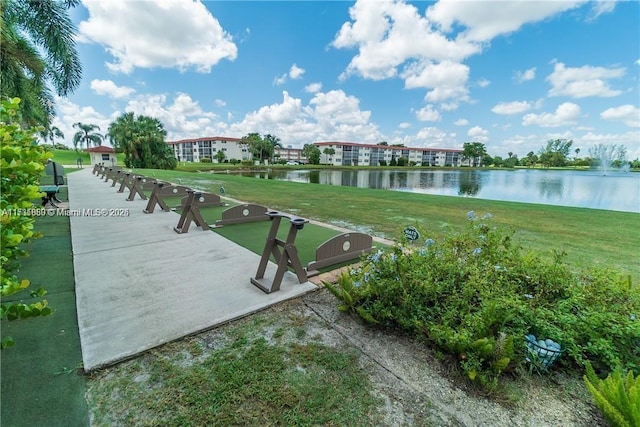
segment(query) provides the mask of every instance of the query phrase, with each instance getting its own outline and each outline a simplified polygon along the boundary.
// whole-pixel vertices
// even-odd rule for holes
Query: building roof
[[[314,142],[313,145],[320,146],[342,145],[345,146],[354,146],[370,148],[379,148],[395,150],[425,151],[453,152],[460,153],[464,151],[460,149],[447,149],[432,147],[404,147],[388,145],[369,144],[365,144],[349,142]]]
[[[100,145],[102,146],[87,148],[83,151],[92,153],[115,153],[115,151],[112,147]]]
[[[222,141],[241,142],[243,139],[228,137],[215,136],[211,137],[205,137],[188,139],[184,139],[175,141],[170,141],[166,143],[170,145],[174,145],[184,143],[189,143],[209,141]]]

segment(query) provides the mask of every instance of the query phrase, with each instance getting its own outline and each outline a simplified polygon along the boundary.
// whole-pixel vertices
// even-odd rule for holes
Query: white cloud
[[[549,113],[535,114],[531,113],[524,116],[522,122],[523,127],[533,125],[543,127],[556,127],[575,124],[580,114],[580,107],[573,103],[564,103],[559,105],[554,113]]]
[[[87,124],[93,124],[99,126],[99,133],[104,134],[107,132],[109,125],[115,118],[115,116],[108,117],[97,111],[92,106],[82,107],[71,102],[66,98],[56,98],[55,102],[57,114],[52,123],[52,124],[60,129],[64,135],[63,140],[66,145],[73,147],[72,139],[74,134],[79,130],[71,126],[75,123],[79,122]],[[108,139],[102,144],[109,145]]]
[[[459,69],[466,67],[458,63],[463,59],[481,50],[481,46],[453,41],[433,28],[430,22],[418,12],[417,8],[402,1],[385,0],[376,2],[358,1],[350,8],[350,15],[353,22],[345,22],[332,43],[335,48],[358,48],[358,54],[353,57],[345,72],[341,76],[342,80],[354,74],[368,79],[379,80],[400,76],[404,79],[406,88],[433,88],[430,102],[466,93],[465,85],[468,77],[468,70],[464,73],[462,80],[457,72],[451,79],[429,79],[428,72],[438,72],[440,62],[448,62],[440,69],[451,72],[452,67],[447,64],[456,64]],[[435,85],[443,83],[448,85],[445,89]],[[463,88],[453,88],[454,83]]]
[[[89,13],[88,19],[79,23],[79,41],[103,45],[107,52],[113,56],[114,61],[106,64],[109,69],[115,72],[131,73],[134,68],[152,68],[156,67],[177,68],[182,71],[192,68],[201,73],[207,73],[222,59],[234,60],[237,55],[237,48],[231,37],[221,26],[217,19],[211,15],[202,3],[188,0],[162,1],[146,1],[142,2],[122,0],[98,1],[84,0],[83,4]]]
[[[360,110],[358,99],[339,90],[335,90],[325,93],[317,92],[308,105],[303,106],[300,99],[293,98],[284,90],[282,102],[263,107],[246,115],[242,121],[232,124],[229,128],[231,132],[237,135],[243,135],[249,132],[271,133],[278,136],[288,145],[300,147],[306,143],[318,141],[336,140],[374,143],[381,140],[381,136],[375,124],[369,122],[371,113],[367,111]]]
[[[488,46],[488,41],[497,36],[518,30],[524,24],[543,20],[561,12],[574,8],[583,1],[541,2],[501,2],[489,1],[463,2],[452,0],[442,0],[427,8],[423,16],[416,7],[401,0],[380,0],[376,1],[358,0],[349,10],[351,21],[344,23],[333,41],[332,46],[340,49],[357,47],[358,51],[339,78],[345,79],[352,75],[359,75],[367,79],[378,80],[400,77],[404,79],[406,88],[429,88],[426,98],[429,103],[448,102],[454,110],[460,101],[469,101],[467,87],[469,68],[461,62],[472,55],[479,53]],[[456,23],[466,28],[450,38],[446,33],[453,28]],[[479,85],[484,88],[487,82],[480,80]]]
[[[574,138],[574,146],[580,146],[582,152],[587,153],[590,147],[599,144],[616,144],[625,145],[627,149],[627,158],[631,160],[640,158],[640,144],[637,143],[640,141],[640,129],[628,132],[616,134],[601,134],[590,132],[578,137]]]
[[[474,126],[468,130],[467,135],[468,136],[475,142],[481,142],[483,143],[488,141],[489,140],[488,135],[488,131],[478,126]]]
[[[215,101],[214,102],[217,107],[222,107],[226,106],[226,102],[224,100],[220,99],[215,99]]]
[[[595,20],[600,16],[606,13],[612,12],[615,8],[616,4],[616,0],[598,0],[592,2],[592,8],[590,16],[587,17],[587,22],[591,22]]]
[[[199,137],[203,135],[217,135],[224,127],[216,114],[202,109],[198,102],[194,101],[187,93],[177,93],[173,99],[173,102],[169,103],[166,95],[150,94],[139,96],[129,101],[123,111],[154,117],[162,122],[167,133],[168,140],[190,137]]]
[[[90,84],[91,89],[98,95],[106,95],[113,98],[124,98],[130,95],[136,91],[132,88],[124,86],[117,86],[113,81],[109,80],[103,80],[93,79]]]
[[[411,142],[415,141],[415,145],[412,146],[421,147],[435,147],[444,146],[450,142],[447,133],[437,128],[433,127],[427,127],[419,130],[415,136],[415,140],[413,137]]]
[[[615,121],[620,121],[631,127],[640,127],[640,108],[631,104],[627,104],[619,107],[613,107],[606,110],[600,113],[600,117],[606,120]]]
[[[294,79],[300,79],[305,72],[305,69],[298,67],[295,63],[291,66],[289,71],[274,79],[274,85],[280,85],[285,83],[289,78]]]
[[[571,1],[486,1],[464,2],[456,0],[441,0],[427,9],[426,17],[439,24],[442,31],[449,32],[455,24],[459,24],[467,28],[462,33],[458,35],[458,39],[468,40],[476,42],[486,42],[499,35],[512,33],[528,23],[537,22],[551,17],[557,14],[574,8],[580,5],[585,0]]]
[[[466,126],[470,123],[469,122],[467,119],[462,118],[455,121],[454,124],[458,126]]]
[[[317,93],[310,102],[310,107],[306,110],[320,122],[338,122],[350,124],[366,124],[370,118],[371,112],[359,110],[359,101],[356,97],[347,95],[341,90],[333,90],[326,93]]]
[[[322,83],[318,82],[313,82],[315,83],[311,83],[305,87],[305,91],[309,93],[314,93],[319,92],[322,88]]]
[[[433,105],[429,104],[416,112],[415,114],[417,119],[421,121],[430,121],[435,122],[441,120],[441,116],[439,112],[435,110]]]
[[[491,111],[497,114],[505,115],[516,114],[522,113],[531,109],[531,103],[526,101],[515,101],[509,102],[500,103],[493,107]]]
[[[577,68],[566,67],[565,64],[557,62],[554,67],[554,71],[545,79],[551,83],[552,87],[549,91],[549,96],[567,96],[575,98],[592,97],[612,97],[622,94],[620,90],[612,90],[607,80],[622,77],[625,73],[625,68],[616,68],[594,67],[588,65]]]
[[[482,88],[488,87],[491,83],[488,79],[486,79],[482,78],[484,79],[480,79],[477,83],[478,86]]]
[[[408,122],[403,122],[398,125],[398,127],[401,129],[406,129],[411,127],[411,124]]]
[[[301,78],[305,71],[304,69],[299,67],[294,63],[291,67],[289,71],[289,77],[292,79],[297,79]]]
[[[262,107],[258,110],[246,115],[245,122],[259,123],[268,125],[281,124],[289,124],[294,122],[299,115],[302,109],[301,100],[290,96],[287,91],[283,91],[283,102]]]
[[[439,63],[423,62],[418,62],[411,65],[406,68],[401,75],[405,80],[405,87],[409,89],[419,87],[432,89],[426,94],[425,99],[429,102],[439,102],[447,100],[468,100],[468,91],[466,84],[469,74],[469,67],[463,64],[453,62],[448,60]]]
[[[525,81],[529,81],[535,79],[536,71],[536,67],[535,67],[522,71],[516,71],[514,75],[514,80],[516,80],[516,82],[521,83]]]

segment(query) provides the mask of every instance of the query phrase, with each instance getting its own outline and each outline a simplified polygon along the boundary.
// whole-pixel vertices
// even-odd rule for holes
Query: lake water
[[[243,175],[261,178],[321,184],[359,187],[463,197],[589,208],[640,213],[640,173],[609,171],[605,175],[600,171],[519,170],[338,170],[270,170],[266,172],[243,173]]]

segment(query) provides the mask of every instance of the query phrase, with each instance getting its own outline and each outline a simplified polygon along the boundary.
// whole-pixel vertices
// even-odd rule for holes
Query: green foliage
[[[462,159],[471,159],[474,167],[478,165],[478,161],[484,158],[487,154],[485,145],[479,142],[469,142],[463,144],[463,148]]]
[[[615,427],[632,427],[640,425],[640,375],[635,376],[630,369],[624,376],[621,368],[618,367],[603,380],[597,377],[593,368],[590,363],[587,363],[584,378],[585,383],[593,398],[595,403],[609,424]]]
[[[42,125],[48,128],[55,113],[52,88],[59,96],[67,96],[81,83],[82,66],[75,45],[75,27],[69,16],[68,9],[78,4],[79,0],[58,0],[40,1],[18,0],[2,0],[0,8],[0,58],[0,93],[8,98],[19,97],[22,101],[19,106],[23,122],[32,125]]]
[[[27,253],[21,246],[40,235],[34,229],[34,217],[27,214],[27,209],[33,208],[33,200],[39,198],[41,194],[37,186],[46,161],[52,155],[42,147],[37,145],[35,137],[36,129],[21,129],[19,115],[19,98],[2,102],[0,109],[0,146],[1,154],[0,167],[1,175],[0,198],[1,222],[0,239],[0,297],[5,297],[24,290],[30,285],[29,280],[19,278],[19,259]],[[10,303],[0,305],[0,320],[5,318],[9,320],[46,315],[51,312],[45,301],[30,304]],[[2,347],[11,346],[13,341],[6,337],[2,342]],[[44,292],[38,292],[33,296],[42,297]]]
[[[316,165],[320,163],[321,153],[318,147],[312,144],[304,144],[302,151],[302,155],[307,158],[310,164]]]
[[[225,152],[221,150],[217,152],[215,157],[218,163],[223,163],[226,158]]]
[[[253,159],[261,161],[274,158],[275,148],[282,147],[279,137],[269,134],[262,136],[259,133],[253,132],[242,137],[242,143],[248,146],[249,151],[252,155]]]
[[[522,372],[528,356],[524,338],[528,334],[561,343],[565,351],[559,362],[562,367],[575,368],[589,361],[607,370],[619,365],[629,369],[640,369],[640,326],[635,316],[640,312],[640,291],[618,272],[598,268],[584,273],[573,272],[563,261],[565,254],[555,253],[552,259],[527,251],[514,244],[513,232],[493,227],[490,213],[480,218],[469,212],[469,226],[463,231],[451,231],[437,241],[430,238],[421,245],[398,244],[388,252],[380,251],[367,257],[359,267],[340,277],[336,287],[327,286],[342,302],[341,308],[356,312],[368,322],[400,328],[426,340],[440,349],[457,357],[459,365],[468,377],[491,391],[498,386],[500,375],[506,372]]]
[[[108,134],[114,148],[123,152],[125,156],[125,166],[131,168],[176,169],[177,161],[170,147],[165,143],[166,130],[158,119],[142,115],[135,117],[134,113],[126,112],[109,125]]]
[[[75,151],[84,144],[86,148],[90,148],[90,146],[101,146],[104,138],[104,136],[94,130],[100,130],[99,126],[92,124],[85,124],[78,122],[73,124],[73,127],[80,129],[74,135],[72,139]]]
[[[212,159],[208,157],[202,157],[200,160],[201,163],[211,163],[212,161]]]
[[[555,167],[561,167],[566,165],[568,156],[573,142],[572,140],[560,139],[548,140],[546,147],[540,150],[539,161],[544,165],[548,167],[552,166]]]

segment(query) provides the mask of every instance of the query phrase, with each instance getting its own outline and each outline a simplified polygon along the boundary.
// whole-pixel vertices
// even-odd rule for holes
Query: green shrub
[[[560,343],[564,348],[564,353],[557,363],[566,368],[577,368],[589,361],[608,370],[620,365],[628,369],[640,369],[638,349],[640,341],[639,324],[635,317],[640,313],[640,292],[622,274],[609,270],[594,270],[584,273],[576,273],[563,263],[564,254],[553,253],[551,257],[526,251],[514,243],[513,232],[493,227],[489,213],[481,218],[469,211],[469,226],[463,231],[451,231],[438,241],[429,238],[419,245],[402,243],[385,252],[380,251],[367,257],[359,267],[340,277],[337,286],[326,285],[343,302],[341,309],[354,311],[368,322],[400,328],[426,340],[443,351],[454,355],[468,378],[491,390],[497,387],[500,376],[506,372],[524,372],[529,355],[524,337],[528,334]]]
[[[595,403],[609,424],[615,427],[629,427],[640,426],[640,375],[634,376],[633,371],[628,371],[624,376],[620,368],[615,369],[606,379],[602,380],[596,376],[595,372],[590,363],[587,363],[584,378],[585,383],[593,398]]]
[[[20,266],[19,259],[27,253],[21,246],[40,235],[34,229],[34,218],[30,210],[34,208],[33,199],[40,199],[39,182],[46,160],[53,155],[37,144],[36,135],[37,129],[22,129],[18,112],[20,100],[16,98],[9,101],[3,100],[0,107],[0,149],[1,153],[0,164],[1,181],[0,190],[0,262],[0,298],[4,298],[25,290],[30,284],[29,280],[18,277]],[[0,319],[14,320],[24,318],[46,315],[51,312],[45,300],[32,303],[10,302],[0,304]],[[5,348],[13,344],[11,337],[3,337],[1,347]],[[42,297],[46,292],[40,289],[31,294],[35,297]]]
[[[203,163],[212,163],[212,159],[208,157],[204,157],[200,159],[200,162]]]

